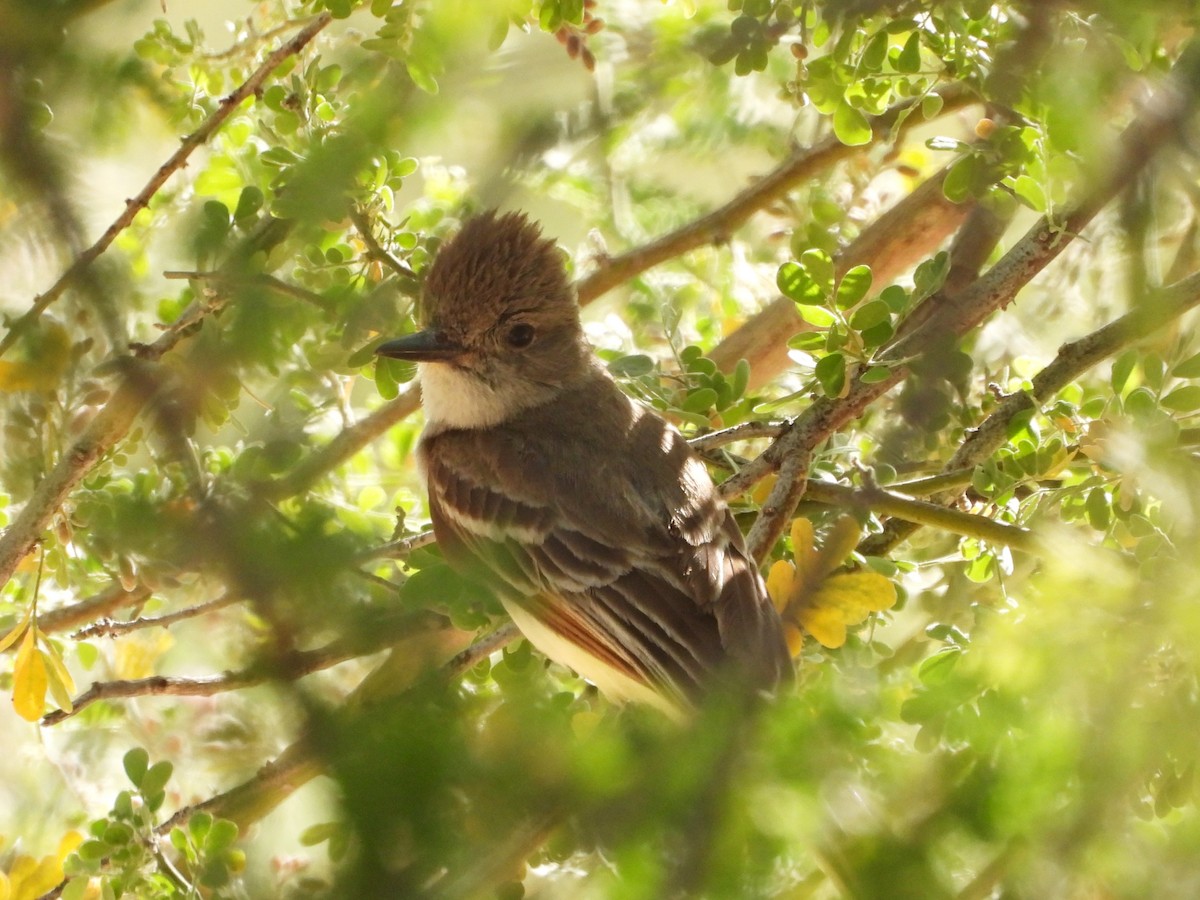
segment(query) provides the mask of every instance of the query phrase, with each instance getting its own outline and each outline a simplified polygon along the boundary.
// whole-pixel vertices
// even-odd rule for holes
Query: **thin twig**
[[[139,607],[151,597],[151,589],[140,583],[131,590],[127,590],[118,582],[114,581],[110,586],[93,596],[73,604],[38,614],[38,626],[41,631],[51,633],[65,631],[81,623],[93,621],[96,617],[109,615],[119,609]]]
[[[923,480],[940,492],[939,502],[946,504],[954,502],[970,482],[970,474],[976,466],[992,456],[1007,440],[1009,426],[1016,416],[1027,411],[1039,409],[1084,372],[1128,346],[1146,337],[1200,304],[1200,273],[1195,273],[1169,286],[1153,293],[1136,309],[1075,341],[1063,345],[1052,362],[1034,376],[1030,390],[1007,395],[978,427],[971,431],[939,475]],[[885,553],[916,530],[918,526],[909,521],[889,522],[880,534],[868,536],[858,549],[871,556]]]
[[[302,300],[326,312],[332,311],[335,305],[330,299],[320,294],[287,282],[275,276],[264,273],[258,273],[246,275],[217,270],[211,271],[195,271],[169,270],[162,273],[164,278],[175,280],[183,279],[217,283],[226,286],[253,286],[262,287],[280,294]]]
[[[1011,547],[1032,553],[1042,553],[1045,549],[1028,529],[999,522],[988,517],[964,512],[933,503],[908,497],[876,487],[859,489],[823,481],[810,480],[804,496],[805,500],[849,508],[860,507],[915,523],[938,528],[957,534]]]
[[[738,441],[769,437],[773,438],[778,436],[786,426],[782,422],[759,421],[748,421],[730,427],[691,438],[688,443],[697,453],[704,453]]]
[[[477,640],[446,663],[442,670],[449,680],[459,677],[484,659],[522,635],[515,623],[507,622]]]
[[[426,530],[410,537],[390,542],[371,549],[360,555],[356,561],[361,562],[381,558],[394,559],[403,559],[410,555],[413,551],[437,542],[433,530]]]
[[[1200,47],[1192,44],[1180,58],[1172,77],[1162,85],[1141,114],[1123,131],[1118,158],[1105,178],[1060,221],[1045,216],[994,267],[958,295],[944,297],[936,306],[936,313],[879,356],[875,363],[894,363],[888,377],[874,384],[862,381],[863,366],[852,373],[844,397],[816,399],[756,461],[736,475],[738,489],[745,490],[748,470],[760,477],[776,469],[781,475],[751,533],[754,541],[747,540],[759,560],[777,539],[801,496],[794,491],[804,474],[794,460],[808,460],[819,445],[847,423],[861,416],[867,407],[908,375],[908,367],[897,361],[914,358],[948,338],[963,335],[983,322],[992,312],[1007,305],[1032,278],[1059,255],[1065,247],[1104,206],[1142,171],[1154,154],[1176,134],[1178,126],[1191,111],[1195,70],[1200,67]]]
[[[413,270],[390,254],[378,241],[373,234],[370,221],[366,214],[359,207],[352,207],[350,211],[350,218],[367,249],[367,256],[387,266],[395,273],[403,277],[417,280],[417,275]]]
[[[71,711],[58,710],[43,716],[42,725],[55,725],[74,715],[93,703],[103,700],[125,699],[143,696],[210,696],[276,680],[294,680],[354,658],[369,655],[414,635],[451,627],[443,617],[431,613],[409,616],[396,623],[383,623],[363,634],[357,634],[337,639],[318,649],[293,652],[266,665],[252,664],[242,669],[210,676],[194,677],[153,676],[148,678],[97,682],[73,700]]]
[[[150,617],[139,617],[131,620],[121,621],[103,618],[96,621],[72,635],[72,639],[79,640],[100,637],[114,638],[139,630],[157,627],[167,628],[179,622],[198,617],[229,606],[243,598],[231,593],[226,593],[219,597],[172,613]]]
[[[961,224],[972,208],[972,203],[954,204],[945,197],[943,188],[949,165],[924,182],[864,228],[860,235],[834,257],[835,272],[839,277],[855,265],[868,264],[872,271],[872,293],[876,294],[940,247]],[[814,329],[798,313],[797,306],[790,298],[780,296],[770,302],[720,341],[709,355],[721,371],[730,372],[742,358],[750,364],[749,390],[753,391],[771,382],[789,366],[787,340],[795,334]]]
[[[157,828],[157,834],[166,835],[175,827],[184,824],[192,815],[202,811],[218,817],[232,819],[245,827],[262,818],[296,790],[321,772],[322,766],[313,741],[307,737],[302,737],[287,748],[273,761],[265,765],[252,777],[241,784],[197,804],[180,809]],[[506,625],[478,639],[439,668],[439,672],[448,680],[459,677],[485,657],[514,638],[516,634],[506,634]],[[380,691],[385,689],[387,697],[394,697],[404,693],[418,678],[414,676],[402,683],[390,678],[382,689],[369,675],[345,703],[348,707],[369,700],[377,702],[381,701]]]
[[[362,420],[344,429],[326,444],[309,455],[286,475],[275,481],[259,486],[262,493],[269,499],[276,500],[295,495],[308,489],[324,475],[344,462],[417,410],[420,404],[419,386],[413,385]]]
[[[194,333],[205,317],[220,308],[224,301],[219,298],[211,301],[199,296],[184,311],[176,322],[151,344],[131,346],[132,356],[113,360],[121,375],[112,395],[37,486],[13,522],[0,536],[0,585],[8,582],[19,563],[31,550],[69,494],[114,445],[127,434],[134,421],[159,388],[159,376],[152,363],[176,347],[181,340]],[[292,226],[280,220],[267,220],[246,242],[238,252],[275,240]]]
[[[1,357],[40,316],[112,243],[132,222],[137,214],[146,207],[170,177],[185,166],[191,154],[208,140],[248,97],[260,90],[273,71],[288,58],[298,53],[333,20],[327,12],[318,16],[292,38],[274,50],[241,85],[221,100],[217,107],[197,129],[183,139],[177,151],[160,166],[142,189],[133,197],[127,200],[123,211],[94,243],[79,254],[71,265],[48,290],[35,298],[29,310],[16,320],[0,342]]]

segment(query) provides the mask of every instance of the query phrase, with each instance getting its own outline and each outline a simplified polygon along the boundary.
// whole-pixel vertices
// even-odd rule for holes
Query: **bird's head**
[[[423,363],[421,376],[427,416],[463,427],[476,427],[501,421],[519,410],[549,399],[588,370],[589,351],[583,337],[576,300],[565,270],[563,257],[553,241],[543,238],[538,226],[520,213],[487,213],[471,218],[437,255],[424,282],[421,309],[424,330],[380,345],[376,352],[382,356]]]

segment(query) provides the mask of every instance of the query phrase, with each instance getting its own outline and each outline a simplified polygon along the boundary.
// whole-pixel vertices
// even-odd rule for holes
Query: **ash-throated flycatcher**
[[[472,218],[436,256],[424,284],[422,312],[426,330],[381,345],[377,354],[419,363],[426,423],[417,454],[428,483],[430,513],[438,541],[452,566],[485,576],[524,635],[547,656],[576,670],[611,698],[641,700],[678,714],[698,699],[715,674],[725,671],[758,687],[774,687],[792,669],[780,621],[736,524],[702,464],[675,428],[622,393],[584,339],[577,303],[559,252],[524,215],[489,213]]]

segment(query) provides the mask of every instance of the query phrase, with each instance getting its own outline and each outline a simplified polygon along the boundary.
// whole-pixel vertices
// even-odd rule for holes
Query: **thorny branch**
[[[806,480],[808,458],[821,443],[851,420],[860,417],[867,407],[909,374],[903,360],[918,356],[948,337],[959,337],[982,323],[991,313],[1010,304],[1019,290],[1054,259],[1119,191],[1133,180],[1162,146],[1169,142],[1192,109],[1194,76],[1200,65],[1200,48],[1193,45],[1182,55],[1173,74],[1122,134],[1117,156],[1105,177],[1062,218],[1045,216],[996,265],[959,294],[940,297],[932,315],[881,354],[873,363],[893,366],[890,377],[872,384],[862,381],[862,366],[849,381],[847,393],[841,398],[818,397],[762,455],[738,475],[740,487],[775,470],[781,474],[748,538],[748,544],[760,557],[781,535],[802,493],[795,488]]]
[[[179,148],[160,166],[142,189],[132,198],[128,199],[124,210],[92,245],[84,250],[52,286],[34,300],[29,310],[14,322],[7,334],[0,341],[0,357],[14,344],[19,336],[39,318],[41,314],[71,286],[132,222],[138,212],[147,207],[152,199],[174,173],[184,167],[192,153],[209,139],[245,100],[259,90],[274,70],[288,58],[298,53],[333,20],[327,12],[315,18],[292,38],[273,51],[253,73],[238,88],[222,99],[218,106],[198,128],[183,139]]]

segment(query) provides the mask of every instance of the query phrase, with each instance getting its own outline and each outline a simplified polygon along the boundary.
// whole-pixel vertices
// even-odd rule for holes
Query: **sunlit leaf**
[[[45,698],[48,686],[48,680],[45,663],[36,641],[35,629],[29,627],[26,631],[13,666],[13,705],[16,713],[28,721],[37,721],[41,716],[45,706]]]

